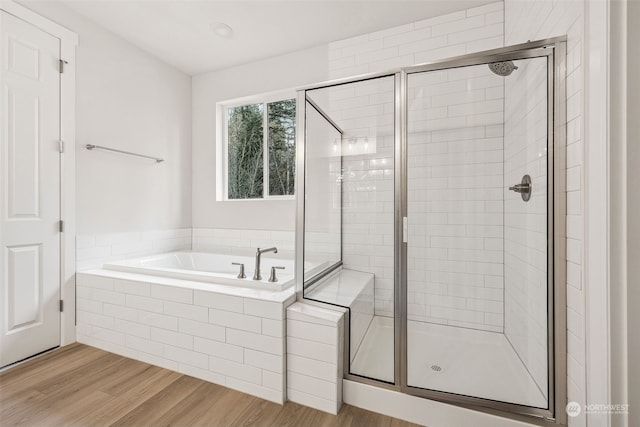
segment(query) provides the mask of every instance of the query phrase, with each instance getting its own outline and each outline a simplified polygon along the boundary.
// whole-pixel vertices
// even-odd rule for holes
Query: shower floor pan
[[[408,382],[410,386],[536,407],[547,407],[547,400],[503,334],[422,322],[408,321]],[[375,316],[355,357],[351,367],[351,374],[393,382],[394,331],[392,318]]]

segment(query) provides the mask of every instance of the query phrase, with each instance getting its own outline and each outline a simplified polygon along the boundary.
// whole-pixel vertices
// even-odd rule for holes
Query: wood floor
[[[318,426],[412,426],[413,424],[347,405],[335,416],[290,402],[281,405],[181,374],[80,344],[74,344],[57,350],[0,373],[0,423],[3,427],[16,425],[33,426],[252,426],[293,426],[297,427]]]

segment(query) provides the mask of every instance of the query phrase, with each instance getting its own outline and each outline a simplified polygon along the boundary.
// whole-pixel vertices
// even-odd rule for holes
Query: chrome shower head
[[[505,61],[501,62],[497,62],[488,64],[490,70],[497,75],[504,77],[509,76],[513,71],[518,69],[518,67],[514,65],[512,61]]]

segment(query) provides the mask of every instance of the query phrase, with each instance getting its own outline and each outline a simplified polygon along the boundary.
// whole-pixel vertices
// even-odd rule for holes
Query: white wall
[[[585,370],[585,295],[583,285],[583,267],[582,263],[584,234],[583,217],[583,196],[582,191],[584,155],[583,137],[584,133],[583,125],[584,67],[585,58],[583,58],[585,5],[583,1],[563,0],[553,2],[549,0],[532,0],[524,2],[520,0],[505,0],[505,44],[507,45],[556,36],[567,35],[567,169],[567,292],[568,400],[584,405],[586,399]],[[586,425],[584,410],[579,416],[569,418],[569,426],[581,426]]]
[[[81,235],[103,233],[187,227],[191,226],[191,77],[185,74],[146,53],[57,2],[26,2],[25,6],[77,33],[80,37],[77,51],[76,118],[76,169],[77,233]],[[96,144],[166,158],[164,163],[156,164],[152,161],[99,151],[90,152],[83,148],[85,144]]]
[[[193,228],[221,228],[279,230],[292,231],[295,226],[295,200],[265,200],[216,201],[216,102],[289,89],[322,81],[327,79],[327,47],[322,46],[227,69],[194,76],[192,88],[193,100],[192,108],[193,114]]]

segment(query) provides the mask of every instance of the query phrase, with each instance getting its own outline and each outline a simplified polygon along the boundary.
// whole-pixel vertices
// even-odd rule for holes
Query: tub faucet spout
[[[272,252],[277,253],[277,248],[275,247],[270,247],[272,248],[263,249],[257,248],[256,256],[255,261],[255,266],[253,280],[261,280],[262,278],[261,274],[260,273],[260,265],[261,255],[264,253],[268,252]]]

